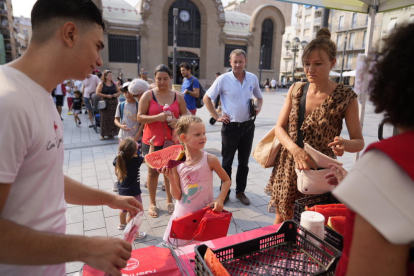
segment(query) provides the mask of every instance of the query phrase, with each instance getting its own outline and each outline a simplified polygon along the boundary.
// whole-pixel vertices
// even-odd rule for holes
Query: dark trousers
[[[231,179],[232,173],[232,165],[236,151],[238,151],[238,165],[236,177],[236,194],[240,192],[244,192],[246,187],[248,174],[249,170],[248,163],[250,157],[254,135],[255,126],[253,121],[249,121],[242,123],[232,123],[224,124],[221,131],[222,137],[222,166]]]

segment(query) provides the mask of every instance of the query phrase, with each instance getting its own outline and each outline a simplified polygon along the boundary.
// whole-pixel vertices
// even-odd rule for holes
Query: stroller
[[[100,127],[100,115],[98,107],[98,104],[101,99],[96,93],[92,93],[91,95],[92,101],[92,112],[93,118],[94,124],[93,122],[93,127],[96,133],[98,133],[98,127]]]

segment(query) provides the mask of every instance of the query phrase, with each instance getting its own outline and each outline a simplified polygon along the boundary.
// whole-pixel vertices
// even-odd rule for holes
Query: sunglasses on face
[[[148,72],[142,72],[142,74],[148,74]]]

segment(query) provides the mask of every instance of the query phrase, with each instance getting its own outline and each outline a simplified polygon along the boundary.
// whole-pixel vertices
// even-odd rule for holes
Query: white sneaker
[[[135,239],[144,239],[147,235],[147,233],[145,232],[138,232]]]
[[[116,183],[115,181],[112,189],[114,192],[118,192],[118,184],[119,184],[117,180]]]

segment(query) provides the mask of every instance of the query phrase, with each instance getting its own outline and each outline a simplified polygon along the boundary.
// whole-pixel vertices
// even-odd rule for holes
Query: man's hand
[[[260,111],[261,111],[261,107],[255,107],[256,115],[256,116],[259,115]]]
[[[188,94],[188,89],[187,89],[182,93],[184,94]]]
[[[108,237],[88,237],[84,244],[85,256],[80,260],[92,267],[103,271],[113,276],[122,276],[120,269],[126,267],[128,261],[131,256],[131,252],[132,248],[131,244],[118,238]]]
[[[230,122],[230,118],[229,115],[225,114],[223,114],[223,115],[216,118],[216,121],[221,122],[225,124],[226,124]]]
[[[131,196],[120,196],[116,195],[114,199],[108,206],[113,209],[117,209],[129,211],[130,217],[134,217],[138,212],[143,210],[143,207],[141,203],[133,197]]]

